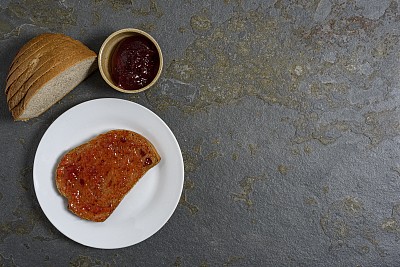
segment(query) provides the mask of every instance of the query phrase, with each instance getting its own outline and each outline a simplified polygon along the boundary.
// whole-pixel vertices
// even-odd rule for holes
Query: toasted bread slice
[[[139,134],[128,130],[113,130],[106,133],[99,135],[88,142],[73,149],[62,157],[56,169],[56,186],[61,195],[67,198],[69,210],[78,216],[84,219],[97,222],[105,221],[117,207],[125,196],[145,173],[159,163],[161,159],[156,149],[146,138]]]

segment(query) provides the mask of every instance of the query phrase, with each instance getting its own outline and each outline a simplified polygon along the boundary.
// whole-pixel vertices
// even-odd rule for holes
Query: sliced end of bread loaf
[[[34,38],[21,48],[11,65],[7,79],[6,89],[7,101],[10,110],[15,120],[27,120],[41,114],[58,101],[68,93],[88,76],[91,72],[97,68],[95,62],[97,57],[96,53],[91,50],[79,41],[62,34],[47,33]]]
[[[15,120],[21,121],[25,121],[38,116],[43,113],[67,94],[92,73],[97,67],[97,56],[92,56],[74,65],[47,82],[47,83],[29,97],[28,95],[12,110],[12,114]]]

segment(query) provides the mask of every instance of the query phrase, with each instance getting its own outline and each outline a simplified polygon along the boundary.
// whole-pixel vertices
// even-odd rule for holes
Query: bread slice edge
[[[33,90],[34,91],[41,87],[49,80],[56,76],[60,73],[77,63],[83,59],[91,55],[95,55],[95,53],[89,50],[83,50],[72,47],[67,47],[66,49],[60,50],[60,54],[42,65],[39,69],[34,72],[27,80],[14,86],[13,91],[9,91],[7,97],[7,102],[10,110],[16,107],[29,92]],[[8,97],[13,94],[10,98]]]
[[[23,100],[11,111],[13,116],[16,121],[25,121],[40,115],[46,111],[71,91],[92,73],[97,67],[97,55],[91,55],[93,56],[87,57],[70,67],[51,79],[42,86],[30,94],[27,94]]]

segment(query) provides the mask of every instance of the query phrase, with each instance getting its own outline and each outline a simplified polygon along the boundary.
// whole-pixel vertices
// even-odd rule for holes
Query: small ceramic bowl
[[[163,58],[162,53],[160,47],[154,38],[147,33],[141,30],[132,28],[125,28],[127,29],[122,29],[111,34],[103,43],[100,49],[98,57],[98,63],[100,72],[104,80],[113,88],[121,92],[128,93],[138,93],[144,91],[148,89],[156,83],[161,74],[163,66]],[[159,62],[160,62],[157,74],[151,82],[146,86],[136,90],[126,90],[119,87],[113,82],[111,75],[111,61],[114,50],[120,41],[128,37],[136,35],[141,35],[147,38],[154,44],[157,49],[159,57]]]

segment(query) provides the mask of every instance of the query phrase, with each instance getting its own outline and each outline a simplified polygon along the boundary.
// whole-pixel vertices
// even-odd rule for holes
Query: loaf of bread
[[[68,202],[68,209],[78,216],[84,219],[97,222],[101,222],[107,219],[120,203],[124,197],[144,174],[159,163],[161,159],[157,151],[150,141],[141,135],[132,131],[126,130],[112,130],[94,138],[88,142],[77,147],[66,153],[61,159],[56,170],[56,186],[61,195],[67,198]]]
[[[97,54],[80,42],[62,34],[44,33],[32,39],[22,47],[15,57],[10,67],[6,82],[6,93],[8,106],[15,120],[27,120],[39,116],[67,94],[93,72],[97,67]]]

